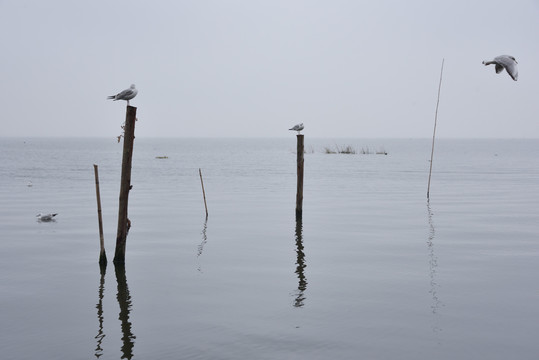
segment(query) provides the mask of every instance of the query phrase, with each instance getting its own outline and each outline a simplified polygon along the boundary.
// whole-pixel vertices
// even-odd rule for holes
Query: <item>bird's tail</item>
[[[112,96],[108,96],[107,99],[115,99],[116,96],[114,95]]]
[[[53,218],[54,217],[57,215],[58,215],[58,213],[53,213],[55,214],[51,214]]]

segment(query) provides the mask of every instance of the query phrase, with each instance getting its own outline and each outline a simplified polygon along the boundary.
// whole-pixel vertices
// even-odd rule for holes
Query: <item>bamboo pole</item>
[[[206,200],[204,185],[202,176],[200,167],[199,169],[199,172],[201,183],[203,195],[204,202],[206,214],[206,219],[208,216],[208,210]]]
[[[98,219],[99,226],[100,246],[100,250],[99,265],[106,265],[107,261],[105,249],[104,244],[103,225],[102,220],[102,213],[100,195],[99,180],[98,169],[98,165],[94,164],[94,170],[96,190],[97,205]]]
[[[304,134],[298,134],[297,137],[297,183],[296,206],[296,217],[302,217],[303,190],[304,166]]]
[[[126,113],[126,118],[124,130],[124,140],[122,166],[121,181],[119,200],[119,204],[118,225],[116,243],[115,256],[113,262],[116,264],[124,264],[125,260],[126,238],[130,222],[128,218],[128,202],[129,192],[131,188],[131,171],[133,147],[136,116],[137,107],[127,106]]]
[[[437,101],[435,115],[434,128],[433,132],[432,145],[431,152],[430,165],[428,183],[427,196],[427,200],[430,200],[430,188],[431,178],[433,159],[435,140],[437,121],[437,117],[441,90],[442,80],[444,62],[445,58],[442,61],[440,76],[439,84]]]

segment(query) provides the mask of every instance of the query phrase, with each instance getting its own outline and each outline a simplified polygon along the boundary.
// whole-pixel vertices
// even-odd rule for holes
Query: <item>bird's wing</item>
[[[116,98],[119,99],[125,99],[127,97],[131,96],[133,92],[132,89],[126,89],[116,95]]]
[[[504,68],[505,67],[499,64],[496,64],[495,66],[495,70],[497,74],[498,74],[503,71]]]
[[[515,82],[518,78],[518,71],[516,61],[512,58],[508,56],[500,56],[495,59],[497,62],[496,69],[497,73],[499,73],[498,68],[498,64],[499,64],[505,68],[508,73]]]

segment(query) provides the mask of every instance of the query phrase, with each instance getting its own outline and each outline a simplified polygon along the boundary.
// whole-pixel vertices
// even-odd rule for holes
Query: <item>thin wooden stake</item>
[[[131,171],[135,126],[137,107],[127,106],[126,113],[126,119],[124,129],[124,140],[122,166],[121,181],[119,201],[118,227],[117,232],[115,256],[113,262],[116,264],[124,264],[125,260],[126,238],[130,222],[128,218],[128,202],[129,192],[131,188]]]
[[[103,225],[102,220],[102,214],[100,196],[99,180],[98,171],[98,165],[94,164],[94,170],[96,190],[97,205],[98,219],[99,226],[100,246],[100,250],[99,265],[106,265],[107,261],[105,249],[104,244]]]
[[[203,180],[201,172],[201,170],[199,167],[199,172],[202,188],[204,202],[206,214],[206,219],[208,216],[208,212],[206,200],[205,191],[204,187]]]
[[[296,216],[302,218],[303,189],[304,167],[304,134],[298,134],[297,137],[297,183],[296,206]]]
[[[430,165],[428,183],[427,195],[427,199],[430,200],[430,188],[431,178],[433,159],[435,140],[436,129],[437,123],[437,117],[441,90],[442,80],[444,62],[445,58],[442,61],[440,76],[438,94],[437,102],[436,106],[435,117],[433,135],[431,152]]]

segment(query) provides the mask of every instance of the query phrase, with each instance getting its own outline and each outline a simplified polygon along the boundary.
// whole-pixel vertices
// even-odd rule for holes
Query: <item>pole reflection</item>
[[[302,216],[296,216],[295,238],[296,244],[296,253],[297,257],[295,274],[296,273],[298,277],[298,288],[295,295],[294,307],[303,307],[305,299],[305,292],[307,288],[307,280],[305,276],[305,270],[306,266],[302,232]]]
[[[202,255],[204,248],[205,243],[206,245],[207,240],[207,236],[206,234],[208,217],[206,215],[205,221],[203,225],[203,228],[201,233],[202,237],[202,242],[198,245],[197,258],[198,258]],[[197,269],[200,272],[202,272],[201,266],[200,263]]]
[[[132,302],[127,283],[126,276],[125,266],[121,264],[115,264],[115,270],[118,288],[117,299],[120,307],[119,320],[121,321],[122,337],[122,345],[121,349],[122,353],[122,359],[131,359],[133,356],[134,339],[136,338],[132,332],[132,325],[129,319],[130,311],[132,306]]]
[[[97,341],[95,352],[95,357],[99,359],[99,357],[103,355],[103,351],[102,344],[103,340],[106,336],[103,329],[103,324],[104,320],[103,313],[103,306],[104,290],[106,270],[106,264],[100,264],[100,284],[98,292],[98,296],[99,300],[96,306],[99,326],[97,335],[94,337]]]
[[[438,315],[439,309],[443,304],[439,298],[437,292],[439,285],[436,280],[438,261],[434,248],[435,229],[433,221],[433,213],[430,207],[430,203],[427,202],[428,217],[429,227],[429,234],[427,242],[429,255],[429,267],[430,287],[429,292],[432,298],[431,309],[433,315]],[[433,326],[433,330],[436,334],[441,330],[435,323]]]

